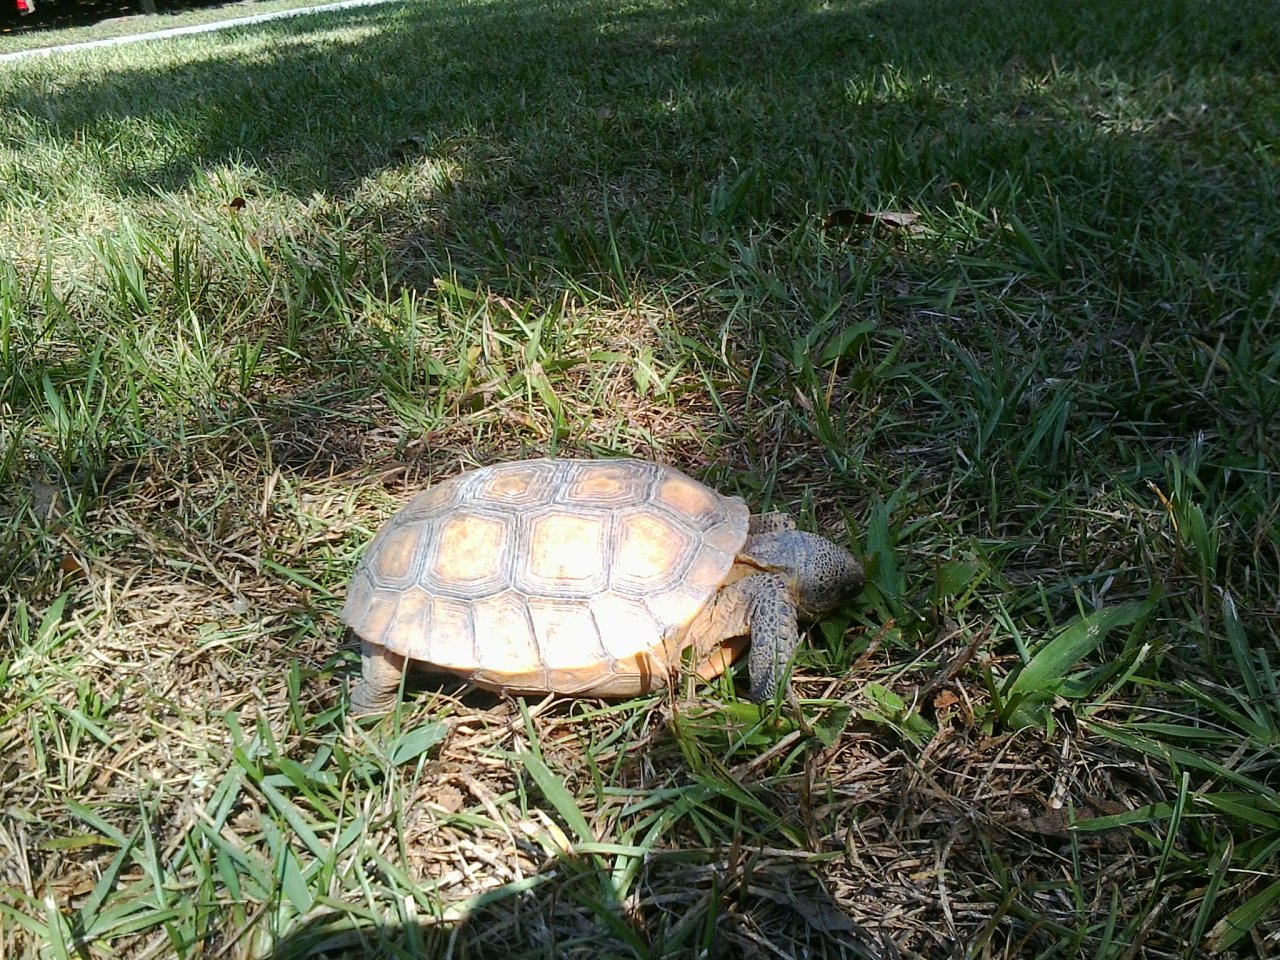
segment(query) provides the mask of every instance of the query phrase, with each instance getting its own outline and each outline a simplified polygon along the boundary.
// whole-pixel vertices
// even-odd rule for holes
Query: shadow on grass
[[[578,1],[495,3],[397,5],[324,18],[277,21],[250,28],[261,47],[176,64],[159,55],[10,91],[6,107],[35,119],[41,139],[98,145],[116,158],[103,170],[104,188],[124,194],[184,189],[203,172],[231,163],[254,168],[273,189],[355,202],[357,215],[382,224],[404,260],[438,257],[455,248],[474,266],[552,257],[561,265],[595,264],[599,234],[612,233],[624,259],[658,274],[699,263],[706,250],[685,243],[736,222],[773,221],[788,225],[838,203],[906,198],[925,206],[972,193],[980,198],[1006,176],[1025,176],[1028,189],[1050,191],[1035,178],[1050,172],[1063,203],[1080,203],[1079,218],[1131,215],[1128,209],[1097,210],[1100,189],[1120,174],[1147,197],[1162,189],[1167,203],[1215,207],[1209,192],[1179,201],[1155,161],[1133,154],[1134,142],[1166,139],[1183,118],[1125,117],[1126,103],[1173,79],[1197,78],[1210,109],[1235,109],[1227,85],[1267,65],[1263,14],[1169,0],[1131,9],[1096,2],[1087,8],[1046,5],[1034,10],[997,0],[958,7],[935,0],[830,4],[724,2],[607,6]],[[1111,102],[1097,102],[1081,76],[1101,77]],[[391,173],[380,198],[369,182]],[[676,262],[654,263],[653,249]]]
[[[254,194],[286,194],[318,211],[317,237],[304,237],[285,324],[305,329],[288,348],[304,362],[348,359],[353,348],[312,316],[370,312],[342,299],[359,286],[394,300],[401,289],[435,292],[435,280],[456,275],[507,295],[549,276],[688,284],[698,298],[738,273],[750,323],[828,315],[843,300],[867,299],[891,272],[906,271],[914,283],[895,307],[953,310],[956,291],[1016,278],[1038,294],[1074,282],[1096,301],[1139,295],[1143,306],[1205,298],[1204,326],[1262,299],[1276,244],[1250,218],[1263,216],[1257,157],[1210,143],[1197,154],[1198,115],[1231,114],[1242,139],[1267,143],[1266,100],[1249,101],[1248,86],[1275,69],[1265,9],[1161,0],[1140,4],[1026,5],[997,0],[961,5],[934,0],[757,3],[738,0],[607,5],[580,0],[404,4],[261,24],[218,40],[184,40],[0,70],[0,98],[23,149],[6,173],[36,200],[59,199],[73,164],[107,196],[142,197],[192,190],[211,213],[244,191],[244,221],[293,214]],[[837,244],[805,243],[805,231],[832,207],[873,208],[893,204],[977,221],[936,243],[848,253]],[[1194,265],[1214,257],[1241,259],[1256,252],[1250,288],[1205,291]],[[376,362],[398,353],[370,334],[355,347]],[[183,254],[198,265],[211,240],[200,223]],[[253,302],[242,328],[256,335],[263,312]],[[40,377],[34,375],[24,405],[39,406]],[[67,231],[94,232],[79,209]],[[841,286],[852,273],[865,286],[849,297]],[[229,312],[211,299],[217,323]]]
[[[1240,143],[1269,143],[1268,99],[1247,96],[1275,70],[1265,4],[1235,7],[1170,0],[1135,5],[902,2],[833,3],[822,9],[788,0],[615,5],[562,2],[417,3],[330,18],[273,22],[236,36],[258,39],[192,63],[170,61],[181,45],[146,47],[148,53],[0,72],[0,97],[23,142],[57,157],[45,167],[11,172],[36,197],[59,197],[68,165],[83,160],[105,195],[130,198],[190,190],[213,207],[244,190],[247,221],[255,212],[254,187],[320,208],[343,240],[366,224],[386,250],[345,275],[327,246],[299,269],[296,303],[319,305],[284,317],[301,328],[288,383],[263,385],[245,372],[246,391],[288,399],[263,418],[274,458],[296,473],[324,477],[374,461],[350,425],[393,420],[361,409],[403,341],[348,338],[341,324],[366,324],[367,312],[338,295],[386,280],[424,290],[448,270],[478,276],[477,289],[546,278],[685,279],[702,296],[733,270],[755,271],[736,293],[754,298],[749,323],[828,309],[813,246],[774,244],[772,231],[797,232],[831,207],[895,204],[954,213],[969,204],[999,257],[958,233],[865,267],[869,284],[905,264],[925,279],[893,308],[932,306],[951,314],[952,295],[995,273],[994,299],[1005,300],[1009,279],[1055,292],[1081,263],[1096,272],[1044,310],[1094,319],[1084,304],[1123,302],[1131,289],[1180,305],[1201,294],[1178,271],[1200,259],[1240,257],[1241,236],[1261,250],[1266,236],[1252,234],[1264,153],[1238,149]],[[207,444],[179,441],[172,483],[161,476],[137,503],[159,533],[129,548],[110,543],[110,562],[148,571],[207,621],[254,582],[253,611],[279,609],[278,581],[254,560],[265,552],[308,574],[339,579],[325,531],[350,519],[331,502],[280,507],[298,528],[266,515],[273,483],[247,440],[226,432]],[[280,944],[274,956],[397,955],[474,942],[473,955],[554,954],[569,942],[597,956],[601,919],[622,945],[639,928],[647,944],[722,935],[726,916],[758,918],[723,906],[707,864],[685,864],[680,892],[637,921],[629,900],[610,894],[604,871],[552,859],[534,886],[477,906],[459,927],[407,922],[361,929],[350,949],[327,920],[312,920]],[[895,864],[913,872],[949,846],[963,810],[930,803],[942,812],[910,863],[894,845],[863,874],[875,879]],[[1233,279],[1207,319],[1226,325],[1246,316],[1255,293]],[[1194,311],[1147,312],[1125,301],[1123,315],[1204,335]],[[1040,875],[1008,874],[1058,911],[1059,858]],[[257,675],[233,674],[235,691],[283,682],[276,657],[261,657]],[[335,367],[345,360],[352,416],[334,400]],[[464,361],[479,333],[440,332]],[[1102,904],[1084,920],[1110,932],[1118,908]],[[999,891],[984,858],[972,854],[985,898]],[[190,663],[188,634],[172,631],[173,663]],[[242,326],[256,336],[259,303],[248,299]],[[971,915],[966,930],[991,929],[1005,918]],[[963,766],[940,799],[976,781]],[[1047,780],[1025,796],[1050,795],[1053,762],[1042,761]],[[37,375],[26,407],[51,391]],[[420,431],[442,461],[430,417]],[[897,808],[890,807],[879,828],[892,838]],[[223,547],[212,560],[185,545]],[[1107,569],[1082,551],[1078,568]],[[487,435],[518,436],[505,421]],[[430,395],[415,379],[405,395]],[[1127,911],[1148,893],[1120,898]],[[329,378],[323,391],[296,384]],[[1146,249],[1169,259],[1144,265]],[[192,448],[208,462],[189,468]],[[166,759],[177,783],[187,772]],[[724,955],[748,954],[733,940]]]
[[[898,955],[886,933],[879,939],[843,913],[809,869],[767,867],[748,877],[735,875],[723,864],[700,862],[696,856],[666,853],[625,903],[616,895],[610,870],[586,857],[563,855],[550,858],[541,872],[473,898],[466,906],[454,905],[448,919],[394,919],[372,922],[349,912],[324,912],[302,921],[275,943],[266,960],[374,960],[410,957],[449,956],[481,958],[557,957],[564,958],[679,956],[727,957],[777,954],[846,960],[878,960]]]

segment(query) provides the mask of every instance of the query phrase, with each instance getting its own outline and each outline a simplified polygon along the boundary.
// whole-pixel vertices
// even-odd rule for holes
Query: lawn
[[[0,957],[480,957],[1269,958],[1280,954],[1280,71],[1271,3],[862,0],[420,0],[0,66],[0,934]],[[345,702],[359,657],[336,617],[354,561],[382,521],[422,486],[477,464],[545,454],[657,458],[850,546],[869,572],[865,595],[811,630],[793,669],[802,714],[744,699],[745,673],[626,702],[501,697],[425,676],[381,723],[352,723]]]

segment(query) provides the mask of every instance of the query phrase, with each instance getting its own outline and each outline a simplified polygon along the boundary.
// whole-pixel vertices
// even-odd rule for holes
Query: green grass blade
[[[279,790],[265,781],[258,785],[273,807],[282,815],[305,846],[321,861],[327,860],[330,855],[329,845],[319,837],[302,811]]]
[[[1211,953],[1219,953],[1229,949],[1255,929],[1258,925],[1270,916],[1273,910],[1280,901],[1280,878],[1272,882],[1255,895],[1225,916],[1210,930],[1206,944]]]
[[[552,805],[580,841],[594,843],[597,839],[573,796],[565,786],[561,779],[552,772],[541,758],[529,753],[517,754],[515,758],[529,774],[540,792]]]
[[[1135,624],[1150,613],[1153,605],[1150,601],[1117,604],[1077,618],[1054,637],[1034,652],[1030,660],[1004,687],[1004,698],[1013,705],[1010,721],[1014,726],[1030,726],[1042,721],[1043,711],[1070,672],[1087,656],[1097,649],[1112,629]]]
[[[396,741],[391,751],[391,762],[398,766],[417,759],[442,741],[448,733],[448,725],[441,723],[419,725],[403,733]]]

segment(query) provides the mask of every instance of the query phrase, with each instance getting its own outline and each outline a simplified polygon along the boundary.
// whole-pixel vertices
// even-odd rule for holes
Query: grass
[[[450,2],[396,5],[0,67],[0,597],[0,953],[7,957],[593,956],[1259,958],[1280,955],[1280,644],[1277,303],[1280,296],[1280,82],[1265,4],[930,2]],[[545,453],[658,457],[849,544],[866,560],[870,586],[852,609],[816,627],[794,673],[811,731],[738,700],[733,679],[625,703],[508,700],[426,680],[397,715],[370,727],[346,722],[345,692],[356,657],[334,617],[355,558],[381,521],[421,485],[476,463]]]

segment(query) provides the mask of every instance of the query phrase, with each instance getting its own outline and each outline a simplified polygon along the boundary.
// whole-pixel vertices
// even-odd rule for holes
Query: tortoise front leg
[[[362,676],[353,689],[350,696],[351,715],[356,716],[384,713],[395,707],[405,666],[405,658],[377,645],[362,640]]]
[[[748,662],[751,700],[763,704],[772,700],[780,686],[786,687],[787,669],[799,643],[799,634],[796,605],[784,579],[776,574],[764,574],[746,578],[742,581],[750,595],[748,615],[751,640]]]
[[[783,577],[772,573],[760,573],[749,576],[723,587],[701,616],[690,626],[689,639],[698,653],[699,675],[708,679],[721,673],[741,644],[733,642],[742,636],[751,639],[748,660],[751,699],[757,702],[769,701],[785,680],[787,666],[799,642],[796,605]]]

